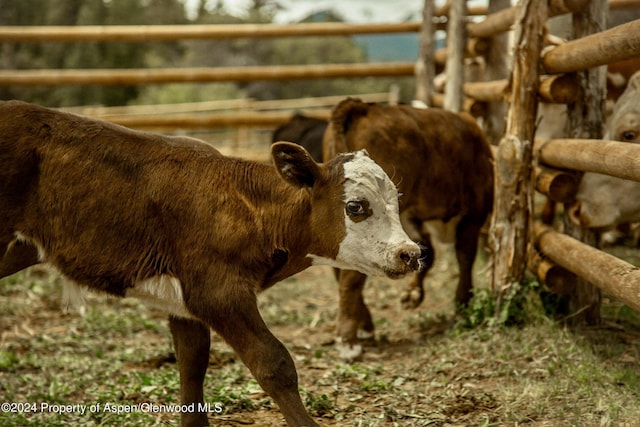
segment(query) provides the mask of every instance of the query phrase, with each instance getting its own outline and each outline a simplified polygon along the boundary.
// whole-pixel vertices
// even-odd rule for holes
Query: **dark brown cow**
[[[397,190],[385,172],[363,152],[344,154],[325,164],[315,163],[304,149],[290,142],[272,145],[273,166],[226,157],[200,141],[133,131],[122,127],[16,101],[0,102],[0,267],[3,276],[38,261],[47,262],[72,281],[74,289],[80,286],[119,296],[134,296],[167,310],[180,370],[182,404],[203,403],[203,382],[208,363],[211,328],[221,335],[234,349],[267,393],[276,401],[290,427],[317,425],[305,410],[298,393],[296,369],[288,352],[266,327],[257,308],[256,293],[313,264],[324,264],[394,277],[419,267],[420,249],[403,231],[399,219]],[[206,412],[182,413],[182,426],[207,425]]]
[[[288,122],[278,127],[274,132],[272,136],[272,143],[280,141],[288,141],[296,143],[304,147],[311,155],[314,160],[318,162],[322,162],[322,142],[324,133],[328,125],[329,121],[306,116],[300,113],[296,113]]]
[[[401,194],[400,207],[403,224],[408,234],[432,251],[431,234],[438,233],[441,240],[455,240],[455,247],[460,273],[455,299],[458,304],[466,304],[472,296],[472,266],[476,256],[479,233],[492,208],[493,198],[493,167],[491,150],[480,129],[470,117],[438,109],[418,109],[407,106],[384,106],[347,98],[334,108],[324,140],[324,159],[334,158],[336,154],[364,148],[394,180]],[[358,336],[371,336],[374,328],[370,313],[363,300],[362,291],[367,276],[359,272],[342,270],[339,274],[340,290],[340,303],[338,325],[338,344],[344,358],[359,357],[363,349],[357,343]],[[432,264],[432,259],[425,269],[417,274],[402,297],[405,307],[417,307],[423,299],[422,281]]]

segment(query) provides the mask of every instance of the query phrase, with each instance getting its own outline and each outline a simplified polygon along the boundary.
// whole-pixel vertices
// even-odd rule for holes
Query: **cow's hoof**
[[[424,296],[424,292],[422,288],[418,287],[412,287],[405,289],[401,295],[401,304],[404,309],[414,309],[418,307],[422,303]]]

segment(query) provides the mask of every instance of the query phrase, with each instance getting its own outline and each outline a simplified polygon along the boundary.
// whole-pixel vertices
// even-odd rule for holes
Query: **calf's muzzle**
[[[399,257],[406,266],[408,270],[415,271],[421,271],[424,267],[428,259],[433,256],[433,255],[428,247],[418,244],[413,245],[409,245],[399,250]]]

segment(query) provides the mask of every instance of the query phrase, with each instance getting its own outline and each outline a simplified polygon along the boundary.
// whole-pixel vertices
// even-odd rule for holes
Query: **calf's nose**
[[[406,265],[412,270],[420,270],[422,267],[424,258],[429,256],[428,252],[428,248],[421,245],[416,244],[412,244],[400,249],[399,253],[399,257],[405,265]]]

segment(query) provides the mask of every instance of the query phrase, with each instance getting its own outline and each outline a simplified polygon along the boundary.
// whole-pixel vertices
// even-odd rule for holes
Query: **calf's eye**
[[[372,215],[372,211],[367,200],[359,200],[355,201],[347,201],[345,208],[346,213],[354,222],[358,222],[364,220]]]
[[[346,210],[349,215],[359,215],[364,214],[364,208],[361,202],[355,201],[348,201],[346,205]]]
[[[626,131],[621,133],[621,141],[630,141],[634,140],[636,136],[636,132],[632,131]]]

